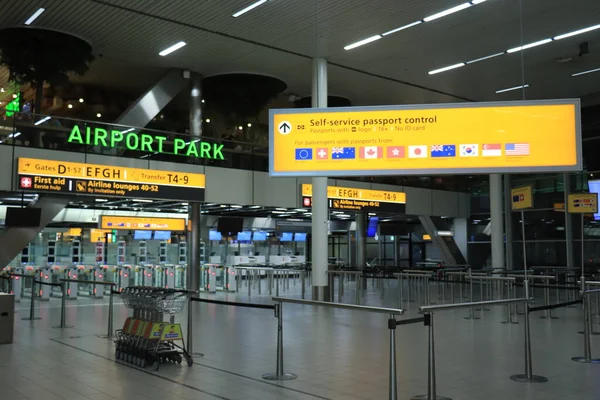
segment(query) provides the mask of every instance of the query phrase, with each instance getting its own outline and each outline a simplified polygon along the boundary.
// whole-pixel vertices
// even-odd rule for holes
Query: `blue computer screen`
[[[222,240],[222,235],[220,232],[211,230],[209,232],[209,240],[212,241],[218,241]]]
[[[369,220],[366,235],[368,237],[375,237],[377,230],[378,217],[370,217]]]
[[[240,241],[251,241],[252,236],[252,232],[250,231],[242,231],[244,232],[239,232],[237,235],[237,240]]]
[[[266,241],[267,239],[267,233],[263,231],[257,231],[253,232],[253,240],[256,241]]]
[[[135,231],[134,232],[134,240],[151,240],[152,238],[152,231],[143,231],[137,230]]]
[[[600,197],[600,180],[589,180],[588,183],[589,192],[598,194],[599,199]],[[600,220],[600,213],[595,213],[594,216],[594,220]]]
[[[169,231],[155,231],[154,234],[154,240],[170,240],[171,238],[171,232]]]
[[[299,242],[305,242],[306,240],[307,234],[305,233],[295,233],[294,236],[294,241]]]
[[[292,241],[293,239],[293,233],[289,232],[283,232],[280,238],[280,241],[283,242],[288,241]]]

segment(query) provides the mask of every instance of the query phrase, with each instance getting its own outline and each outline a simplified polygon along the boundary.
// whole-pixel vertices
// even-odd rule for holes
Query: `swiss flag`
[[[324,160],[328,159],[328,155],[329,153],[327,148],[317,148],[316,151],[316,158],[319,160]]]
[[[22,177],[20,180],[21,185],[19,186],[24,189],[31,188],[32,186],[32,179],[29,177]]]
[[[382,147],[374,146],[368,146],[366,147],[361,147],[360,150],[360,158],[367,159],[371,159],[382,158],[383,156],[383,149]]]
[[[387,158],[404,158],[405,156],[405,147],[403,146],[388,146],[387,149]]]

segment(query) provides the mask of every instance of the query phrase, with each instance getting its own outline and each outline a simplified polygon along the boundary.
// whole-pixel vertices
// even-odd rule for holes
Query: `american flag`
[[[508,156],[512,156],[529,155],[530,153],[530,147],[529,143],[509,143],[505,145],[505,155]]]

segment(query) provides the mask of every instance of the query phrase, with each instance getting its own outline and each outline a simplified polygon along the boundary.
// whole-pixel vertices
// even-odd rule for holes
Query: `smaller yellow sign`
[[[425,241],[431,241],[431,236],[428,234],[423,234],[422,236],[422,240]]]
[[[133,230],[149,230],[172,231],[186,231],[186,219],[168,218],[152,218],[138,217],[116,216],[102,216],[101,221],[101,229],[108,229]]]
[[[397,192],[376,190],[355,188],[328,186],[327,189],[327,197],[331,199],[354,199],[366,201],[376,201],[388,203],[393,203],[406,204],[406,193],[402,192]],[[302,184],[301,188],[302,196],[312,197],[312,184]]]
[[[90,242],[93,243],[101,242],[105,242],[105,236],[107,233],[109,234],[108,238],[108,242],[112,242],[112,235],[110,235],[113,231],[106,229],[91,229],[90,234]]]
[[[586,214],[590,213],[592,214],[598,212],[598,197],[596,193],[584,193],[580,194],[568,194],[568,212],[571,213]]]
[[[554,203],[553,207],[554,211],[560,212],[564,212],[566,207],[565,208],[565,203]]]
[[[78,237],[82,236],[82,228],[70,228],[67,233],[68,236],[74,237]]]
[[[520,210],[534,207],[533,206],[533,191],[532,186],[526,186],[522,187],[511,189],[511,196],[512,210]]]

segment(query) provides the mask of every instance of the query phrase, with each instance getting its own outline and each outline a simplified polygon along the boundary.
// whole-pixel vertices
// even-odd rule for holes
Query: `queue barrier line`
[[[275,310],[276,305],[272,304],[260,304],[256,303],[238,302],[225,301],[209,299],[194,297],[190,299],[195,302],[199,302],[213,304],[232,306],[251,308],[264,309]]]
[[[567,307],[572,305],[581,304],[582,304],[582,300],[580,299],[578,300],[577,300],[566,302],[549,305],[534,307],[530,307],[528,308],[529,312],[534,312],[554,309]]]
[[[273,297],[272,300],[277,303],[278,323],[282,323],[283,303],[288,303],[302,305],[320,306],[322,307],[342,309],[355,311],[385,314],[389,314],[388,324],[388,328],[390,332],[390,340],[389,347],[390,351],[389,358],[389,400],[397,400],[398,395],[397,386],[396,357],[396,346],[395,331],[397,326],[417,323],[422,322],[428,323],[431,318],[427,316],[396,321],[395,317],[398,315],[403,315],[405,311],[401,309],[384,308],[367,306],[318,301],[279,297]],[[282,342],[282,335],[280,340],[282,333],[282,326],[278,326],[278,354],[277,373],[263,376],[266,379],[277,379],[278,375],[281,379],[296,379],[284,377],[295,374],[284,374],[283,365],[283,348],[279,347]]]

